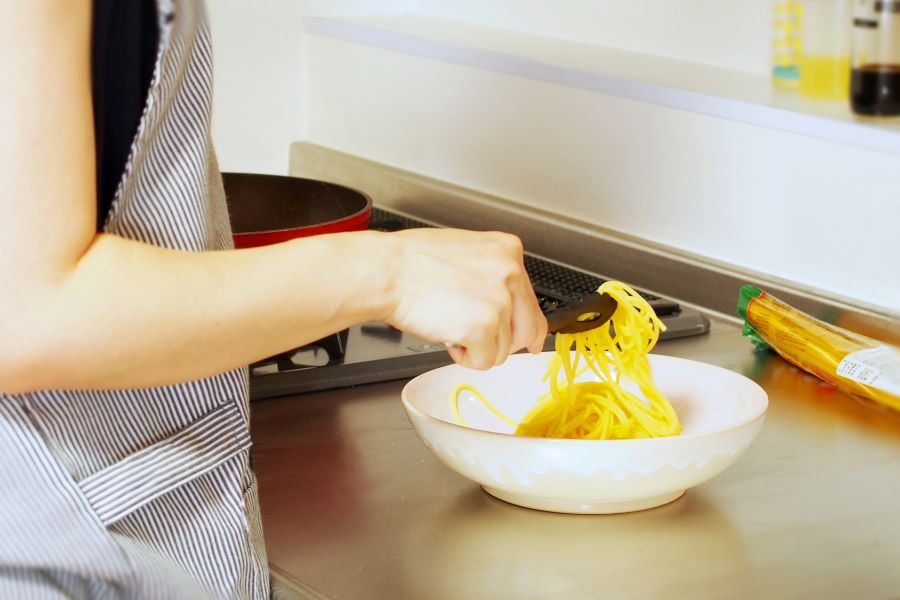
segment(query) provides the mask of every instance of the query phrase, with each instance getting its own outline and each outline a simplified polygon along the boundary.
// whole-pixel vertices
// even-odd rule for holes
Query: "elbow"
[[[84,339],[83,311],[78,308],[82,305],[77,299],[79,286],[73,276],[73,266],[50,267],[39,264],[31,269],[13,269],[8,279],[13,285],[0,285],[0,395],[12,395],[51,389],[69,389],[75,381],[71,377],[81,373],[80,367],[84,362],[84,349],[77,344]]]
[[[3,358],[0,362],[0,395],[12,395],[36,391],[47,387],[42,380],[40,364],[46,364],[46,361],[33,360],[27,357],[28,352],[23,352],[21,347],[16,348],[14,342],[2,342],[0,346],[0,354]]]
[[[48,324],[35,305],[29,310],[23,307],[21,303],[0,302],[0,342],[0,394],[9,395],[31,392],[52,387],[49,379],[53,369],[54,362],[65,358],[59,356],[58,345],[52,333],[54,328]]]

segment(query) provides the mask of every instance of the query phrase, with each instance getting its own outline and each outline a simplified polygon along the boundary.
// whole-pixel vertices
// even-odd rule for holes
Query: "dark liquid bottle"
[[[852,69],[850,94],[852,111],[861,115],[884,116],[900,115],[900,0],[854,0]]]
[[[864,115],[900,115],[900,65],[889,65],[869,64],[852,70],[851,89],[851,101],[853,112]]]

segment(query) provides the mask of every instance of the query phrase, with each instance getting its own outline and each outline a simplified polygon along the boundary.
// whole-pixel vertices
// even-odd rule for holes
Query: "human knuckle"
[[[512,253],[519,251],[523,248],[521,239],[516,235],[505,232],[498,231],[488,232],[493,242],[506,251]]]
[[[503,254],[498,254],[488,263],[489,267],[484,273],[489,275],[490,281],[499,284],[503,284],[497,289],[504,289],[519,276],[521,269],[518,262],[511,257]]]
[[[517,254],[521,254],[524,250],[523,242],[517,235],[507,234],[506,241],[511,250]]]

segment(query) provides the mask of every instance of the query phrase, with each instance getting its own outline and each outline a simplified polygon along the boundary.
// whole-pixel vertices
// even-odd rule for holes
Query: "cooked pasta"
[[[496,409],[478,390],[467,384],[458,385],[452,392],[453,411],[458,422],[465,425],[458,404],[459,394],[464,391],[472,393],[493,413],[514,427],[514,435],[555,438],[592,439],[621,439],[672,436],[680,432],[681,424],[672,406],[654,384],[647,355],[654,346],[664,325],[643,298],[628,286],[620,282],[606,281],[597,291],[613,297],[619,303],[609,323],[582,333],[556,335],[555,352],[544,376],[549,385],[548,392],[539,397],[534,407],[517,423]],[[593,381],[575,381],[577,377],[588,371],[593,374]],[[644,399],[626,388],[635,386]]]

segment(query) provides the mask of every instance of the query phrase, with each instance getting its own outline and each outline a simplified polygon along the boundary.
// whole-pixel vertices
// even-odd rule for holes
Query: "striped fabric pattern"
[[[203,380],[159,388],[118,391],[49,391],[0,397],[0,471],[5,476],[0,511],[0,597],[151,598],[267,598],[270,590],[254,477],[249,467],[249,421],[247,369],[240,369]],[[222,182],[210,141],[212,78],[211,44],[202,6],[190,0],[157,0],[160,31],[157,61],[146,106],[105,229],[109,233],[163,247],[188,251],[224,250],[233,248]]]
[[[115,464],[84,479],[78,484],[104,526],[113,523],[181,483],[207,472],[243,450],[248,450],[251,444],[248,430],[234,403],[227,403],[169,438],[130,455]]]

